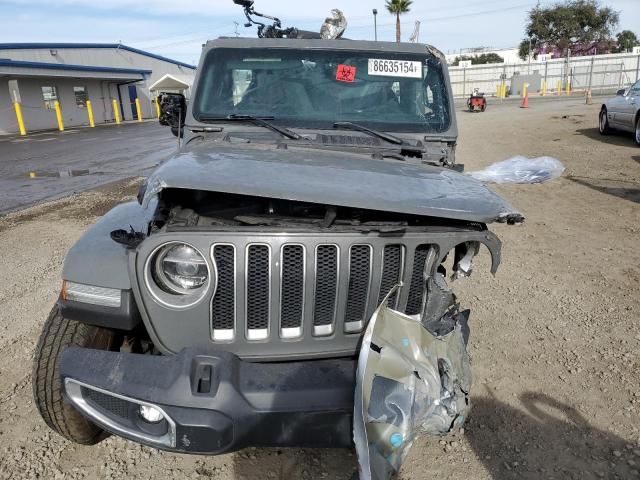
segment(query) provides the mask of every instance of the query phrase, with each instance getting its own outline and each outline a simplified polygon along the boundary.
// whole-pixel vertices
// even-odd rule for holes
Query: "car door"
[[[640,104],[640,80],[630,87],[630,88],[624,97],[622,97],[616,115],[616,122],[619,128],[629,131],[633,131],[635,127],[634,122],[635,118],[635,114]]]
[[[616,95],[616,96],[607,100],[605,104],[606,105],[608,120],[611,127],[616,128],[622,128],[619,124],[621,118],[623,107],[625,100],[625,95]]]

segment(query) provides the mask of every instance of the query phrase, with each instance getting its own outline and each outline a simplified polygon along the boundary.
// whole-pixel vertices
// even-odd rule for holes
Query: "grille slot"
[[[417,246],[414,256],[413,268],[411,277],[407,303],[405,313],[408,315],[415,315],[420,313],[422,306],[422,302],[425,285],[423,276],[425,263],[430,247],[429,245],[424,244]]]
[[[305,274],[305,248],[301,245],[286,245],[282,247],[281,260],[281,288],[280,311],[280,333],[283,338],[294,338],[299,337],[302,333],[303,310],[304,306]]]
[[[319,335],[330,335],[333,331],[333,326],[335,318],[338,280],[338,249],[336,245],[319,245],[316,250],[316,280],[314,306],[314,334]]]
[[[234,338],[236,309],[235,262],[236,264],[235,249],[233,245],[215,245],[213,249],[213,258],[215,262],[217,271],[217,286],[215,295],[212,300],[212,320],[213,336],[214,340],[231,340]]]
[[[361,330],[364,323],[369,296],[370,288],[372,252],[372,247],[369,245],[354,245],[350,247],[349,264],[349,278],[345,316],[345,331],[350,332],[356,332]]]
[[[378,302],[379,305],[386,295],[390,292],[392,288],[400,282],[403,268],[404,254],[404,250],[402,245],[386,245],[383,251],[383,263]],[[388,306],[395,308],[397,304],[397,291],[388,300]]]
[[[105,412],[123,419],[129,419],[129,410],[130,402],[117,397],[111,396],[95,390],[84,387],[81,387],[81,393],[83,398],[93,404],[93,406],[104,413]]]
[[[270,314],[271,283],[270,278],[270,249],[268,245],[256,244],[248,245],[247,251],[246,270],[246,308],[247,338],[250,340],[259,340],[268,338]]]

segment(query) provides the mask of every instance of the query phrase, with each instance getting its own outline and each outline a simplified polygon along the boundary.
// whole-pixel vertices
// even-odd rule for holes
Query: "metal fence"
[[[543,62],[535,61],[531,63],[474,65],[469,67],[449,67],[452,86],[455,97],[465,97],[472,93],[476,88],[487,95],[496,95],[499,91],[499,86],[505,83],[508,95],[519,95],[522,79],[526,78],[530,94],[556,94],[571,91],[585,92],[590,89],[594,93],[609,93],[628,86],[640,78],[640,54],[610,54],[604,55],[556,59]]]

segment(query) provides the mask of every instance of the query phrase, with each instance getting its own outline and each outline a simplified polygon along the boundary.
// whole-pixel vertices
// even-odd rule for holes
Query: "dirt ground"
[[[640,150],[629,136],[600,137],[596,131],[598,105],[586,106],[577,101],[534,103],[525,111],[514,105],[490,105],[485,114],[457,113],[461,131],[458,158],[470,171],[516,154],[531,156],[548,155],[561,159],[567,168],[562,178],[543,185],[516,185],[495,187],[528,217],[524,226],[493,226],[503,242],[503,264],[494,279],[488,272],[488,254],[480,257],[472,277],[455,283],[461,301],[472,308],[473,413],[463,432],[447,438],[422,438],[416,442],[400,474],[401,479],[640,479],[640,209]],[[31,363],[33,349],[46,315],[57,297],[64,253],[92,222],[116,203],[135,194],[135,179],[7,215],[0,223],[0,478],[85,478],[348,479],[356,466],[355,456],[347,450],[298,450],[254,449],[218,457],[198,457],[163,453],[113,437],[95,447],[73,446],[48,430],[37,414],[31,396]]]

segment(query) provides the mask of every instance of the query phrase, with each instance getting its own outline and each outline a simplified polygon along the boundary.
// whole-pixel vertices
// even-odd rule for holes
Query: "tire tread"
[[[111,331],[64,318],[56,304],[47,318],[36,348],[33,366],[32,379],[34,402],[40,414],[47,425],[62,436],[73,442],[86,445],[92,445],[97,443],[105,437],[104,431],[83,416],[65,399],[59,371],[59,357],[64,348],[72,346],[90,347],[104,349],[108,349],[113,338]]]

